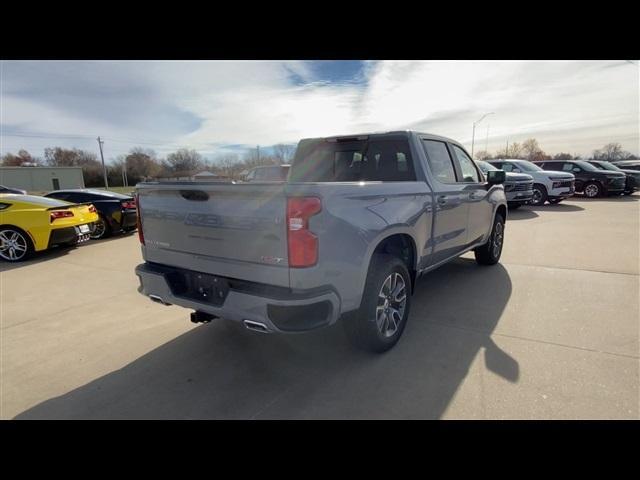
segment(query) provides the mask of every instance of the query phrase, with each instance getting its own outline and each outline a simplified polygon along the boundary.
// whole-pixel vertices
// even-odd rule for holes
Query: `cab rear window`
[[[296,152],[296,157],[291,167],[290,182],[344,182],[367,181],[415,181],[415,170],[408,142],[406,138],[386,139],[331,141],[322,139],[302,142]]]

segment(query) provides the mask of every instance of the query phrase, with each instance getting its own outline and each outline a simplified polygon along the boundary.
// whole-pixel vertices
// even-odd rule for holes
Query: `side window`
[[[572,163],[567,162],[563,164],[562,170],[564,171],[577,173],[582,171],[582,169],[578,166]]]
[[[474,183],[478,183],[480,179],[477,169],[473,161],[469,157],[462,149],[455,145],[452,146],[454,150],[462,172],[462,182]]]
[[[438,181],[442,183],[455,183],[456,179],[454,167],[448,150],[444,142],[432,140],[423,140],[423,144],[426,152],[429,165],[431,171]]]
[[[367,174],[367,179],[381,181],[415,181],[415,175],[407,142],[403,141],[382,140],[380,141],[371,141],[367,150],[364,158]],[[357,159],[354,154],[354,161]]]

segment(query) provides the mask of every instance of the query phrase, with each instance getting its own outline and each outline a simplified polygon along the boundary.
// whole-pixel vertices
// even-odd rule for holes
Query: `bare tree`
[[[487,151],[483,151],[476,152],[475,157],[479,160],[489,160],[493,158],[491,154]]]
[[[2,156],[1,163],[4,166],[12,166],[35,165],[41,165],[42,163],[41,159],[33,156],[27,151],[21,148],[16,155],[8,153]]]
[[[128,181],[132,184],[134,184],[146,178],[151,178],[157,176],[161,173],[162,167],[154,150],[148,149],[144,149],[139,147],[135,147],[126,155],[121,159],[126,167]]]
[[[165,162],[164,161],[166,168],[174,174],[190,175],[195,171],[203,168],[203,160],[201,155],[196,151],[191,149],[183,148],[175,152],[168,155]]]
[[[593,150],[593,158],[597,160],[612,161],[619,160],[624,158],[624,153],[622,147],[620,143],[609,143],[600,150]]]
[[[518,159],[523,157],[522,153],[523,149],[522,145],[516,142],[513,142],[503,149],[496,152],[495,158],[509,158]]]
[[[274,146],[274,155],[278,160],[280,164],[287,163],[291,160],[295,151],[295,146],[284,144],[279,144]]]

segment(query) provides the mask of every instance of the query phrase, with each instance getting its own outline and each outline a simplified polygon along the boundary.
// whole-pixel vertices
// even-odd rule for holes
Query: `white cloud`
[[[156,150],[167,152],[180,145],[191,146],[205,152],[217,152],[220,144],[268,145],[281,142],[294,142],[304,137],[411,128],[449,136],[471,145],[472,123],[488,111],[495,111],[476,129],[476,149],[484,149],[489,124],[489,151],[503,146],[506,140],[519,141],[534,135],[545,150],[587,154],[611,141],[619,141],[625,149],[639,154],[639,67],[625,62],[482,62],[408,62],[404,61],[366,62],[364,70],[365,83],[318,82],[309,62],[225,61],[144,62],[3,62],[1,127],[37,132],[99,135],[156,144]],[[134,145],[116,141],[106,144],[115,152],[124,152]],[[25,141],[3,137],[3,152]]]

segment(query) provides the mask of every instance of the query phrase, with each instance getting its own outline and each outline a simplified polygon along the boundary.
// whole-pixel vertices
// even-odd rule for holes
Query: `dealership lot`
[[[639,304],[640,194],[629,197],[592,200],[575,197],[556,206],[526,207],[510,212],[501,264],[494,267],[478,267],[469,254],[419,280],[407,329],[397,346],[387,354],[375,356],[356,351],[347,343],[340,325],[312,333],[286,336],[260,334],[223,321],[197,326],[189,323],[189,310],[156,305],[136,292],[138,281],[132,270],[142,260],[136,234],[93,242],[78,248],[47,252],[24,264],[0,264],[1,320],[1,419],[12,418],[361,418],[550,419],[583,418],[614,419],[639,418]]]

